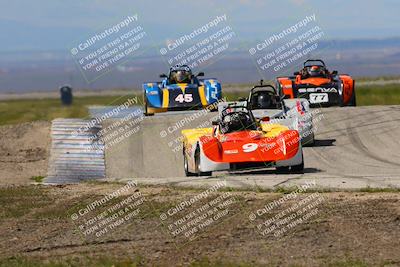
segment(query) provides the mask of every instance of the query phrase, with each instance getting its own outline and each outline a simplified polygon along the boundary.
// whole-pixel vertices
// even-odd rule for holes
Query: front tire
[[[195,153],[195,161],[196,169],[198,176],[211,176],[212,174],[212,172],[201,172],[200,169],[200,149],[201,148],[197,147]]]
[[[184,164],[184,168],[186,177],[191,177],[196,176],[196,174],[189,171],[188,162],[187,156],[185,152],[185,149],[183,149],[184,153],[183,152]]]
[[[144,115],[147,116],[152,116],[155,114],[153,113],[149,113],[148,109],[149,110],[147,103],[148,102],[145,102]]]
[[[283,166],[279,167],[276,167],[276,171],[278,174],[282,174],[289,173],[289,167],[287,166]]]
[[[302,154],[302,159],[301,163],[297,165],[291,166],[291,173],[303,174],[304,172],[304,161],[303,152]]]

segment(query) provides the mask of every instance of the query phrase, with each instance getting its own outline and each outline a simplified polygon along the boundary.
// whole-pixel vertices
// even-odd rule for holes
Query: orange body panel
[[[282,93],[285,95],[287,95],[291,97],[289,98],[294,98],[294,95],[292,85],[292,81],[290,79],[286,78],[278,78],[278,82],[279,82],[282,89]]]
[[[331,79],[325,78],[319,78],[321,77],[313,78],[309,78],[302,80],[300,75],[297,75],[296,80],[296,84],[312,84],[316,86],[320,86],[327,83],[331,82]]]
[[[353,94],[354,88],[354,80],[348,75],[341,75],[339,76],[343,83],[343,100],[344,104],[347,104],[350,100]]]

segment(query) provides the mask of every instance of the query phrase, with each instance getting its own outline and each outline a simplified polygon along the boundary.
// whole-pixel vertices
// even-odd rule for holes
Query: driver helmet
[[[317,77],[322,75],[322,68],[319,66],[311,66],[311,68],[309,70],[309,75],[312,77]]]
[[[271,100],[271,95],[266,92],[261,92],[258,94],[257,101],[257,108],[264,109],[270,108],[273,103],[272,98]]]
[[[178,83],[190,83],[191,77],[192,75],[190,71],[189,70],[179,69],[172,73],[173,79],[174,80]]]
[[[244,130],[251,125],[251,121],[249,117],[245,114],[241,113],[234,113],[236,114],[229,115],[226,117],[225,118],[224,124],[225,124],[227,128],[227,132],[233,132],[237,131]]]

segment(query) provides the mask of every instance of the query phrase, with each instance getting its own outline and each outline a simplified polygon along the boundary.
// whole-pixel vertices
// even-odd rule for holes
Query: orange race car
[[[319,59],[310,59],[304,62],[303,69],[299,72],[295,72],[294,76],[284,77],[278,77],[276,82],[279,93],[288,98],[304,98],[308,99],[311,105],[330,106],[334,105],[345,106],[356,106],[355,82],[353,78],[346,74],[340,74],[336,71],[329,72],[323,61]]]

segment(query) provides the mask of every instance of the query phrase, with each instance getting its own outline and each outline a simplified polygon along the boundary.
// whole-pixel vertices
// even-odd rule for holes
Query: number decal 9
[[[258,147],[258,144],[253,143],[250,143],[246,144],[242,146],[243,152],[246,152],[247,153],[255,151]]]

